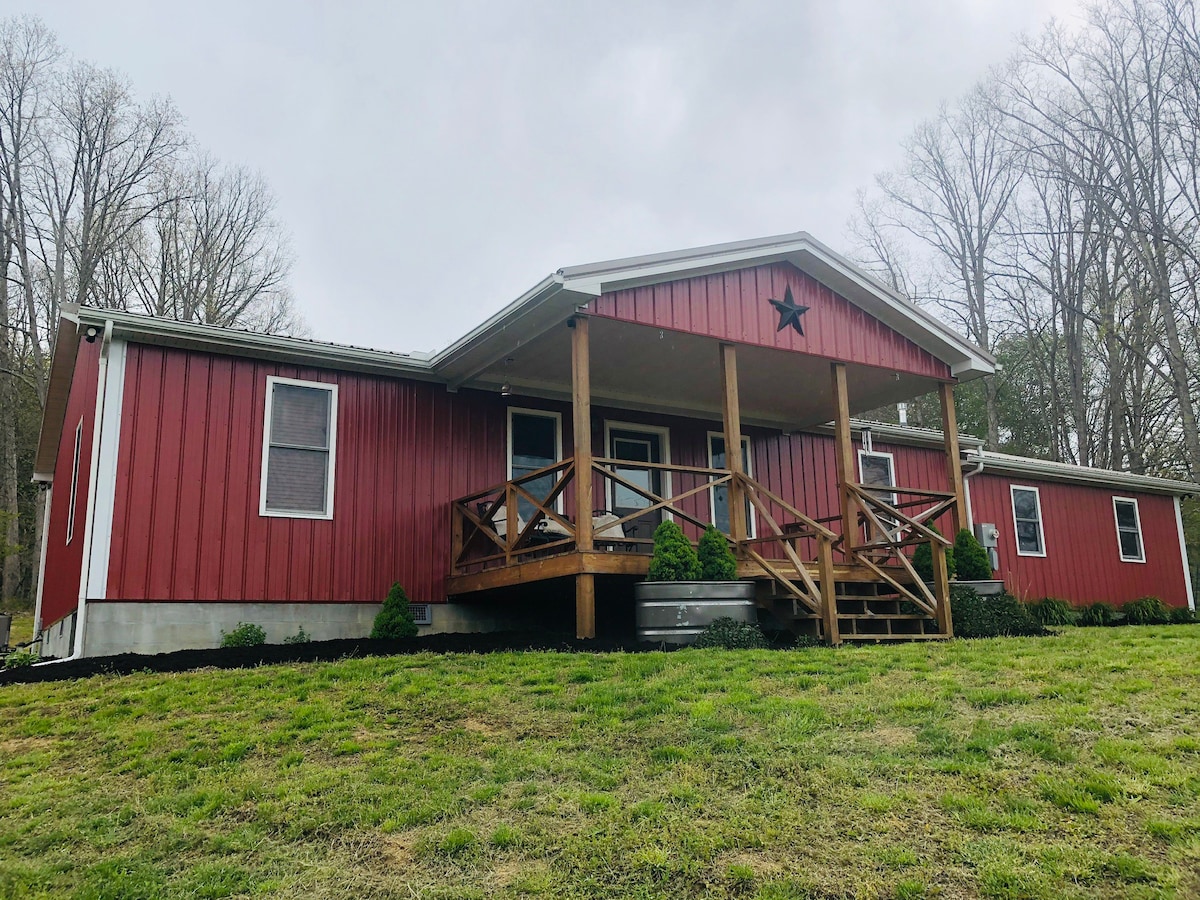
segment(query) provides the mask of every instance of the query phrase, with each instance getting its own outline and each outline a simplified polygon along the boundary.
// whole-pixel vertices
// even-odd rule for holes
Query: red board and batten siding
[[[108,600],[379,601],[394,580],[403,583],[414,600],[441,599],[450,564],[449,500],[505,479],[505,418],[503,406],[473,399],[472,392],[448,393],[443,385],[391,379],[132,344],[128,349],[108,587]],[[266,377],[270,375],[337,384],[340,390],[333,520],[262,517],[258,510]]]
[[[606,293],[588,305],[593,315],[708,336],[727,341],[784,349],[840,361],[851,362],[946,380],[951,378],[949,366],[807,274],[785,263],[776,264]],[[779,316],[768,298],[783,299],[786,287],[790,286],[796,303],[810,308],[801,318],[805,333],[802,337],[790,327],[778,332]]]
[[[975,522],[990,522],[999,526],[999,575],[1011,592],[1023,598],[1057,597],[1079,605],[1100,601],[1117,605],[1142,596],[1155,595],[1173,607],[1187,604],[1185,576],[1172,496],[1131,492],[1120,488],[1072,484],[1006,476],[984,472],[969,480],[973,518]],[[1046,551],[1045,557],[1020,556],[1016,550],[1010,486],[1031,486],[1039,489]],[[1113,509],[1113,496],[1137,498],[1146,563],[1125,562],[1120,559]]]
[[[41,616],[44,626],[48,627],[74,611],[78,604],[90,479],[100,344],[83,341],[80,345],[68,401],[55,469],[49,522],[46,537],[46,555]],[[71,543],[67,544],[67,538],[76,431],[81,419],[83,423],[81,439],[76,505]]]

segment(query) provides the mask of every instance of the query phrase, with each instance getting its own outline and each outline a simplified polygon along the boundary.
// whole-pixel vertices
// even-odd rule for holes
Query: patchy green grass
[[[159,898],[190,897],[568,897],[925,898],[1196,897],[1200,888],[1200,625],[1161,628],[1073,629],[1051,638],[788,651],[685,651],[673,654],[416,656],[229,671],[114,677],[0,689],[0,897]]]

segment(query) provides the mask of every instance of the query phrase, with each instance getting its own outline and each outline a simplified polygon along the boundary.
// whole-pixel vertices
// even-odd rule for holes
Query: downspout
[[[73,649],[69,656],[46,663],[51,664],[70,661],[81,658],[83,654],[87,607],[87,588],[90,577],[96,498],[98,491],[97,483],[102,426],[108,374],[108,357],[113,331],[113,320],[105,320],[102,338],[98,370],[96,403],[89,472],[87,509],[83,539],[81,574],[75,621]]]
[[[966,521],[968,530],[973,531],[974,525],[972,504],[970,486],[969,480],[982,472],[985,464],[985,459],[981,450],[977,447],[974,452],[977,457],[977,461],[973,470],[963,474],[963,483],[966,507]]]

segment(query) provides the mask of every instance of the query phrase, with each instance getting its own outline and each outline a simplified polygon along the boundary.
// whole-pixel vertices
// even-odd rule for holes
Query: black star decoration
[[[768,300],[778,311],[780,315],[780,320],[777,328],[777,332],[791,325],[799,335],[804,336],[803,325],[800,318],[810,307],[797,305],[794,300],[790,285],[785,290],[784,298],[782,301],[772,298]]]

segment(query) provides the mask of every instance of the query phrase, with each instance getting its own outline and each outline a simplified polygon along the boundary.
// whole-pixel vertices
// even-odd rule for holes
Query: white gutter
[[[1184,577],[1186,598],[1189,609],[1196,611],[1195,599],[1182,519],[1180,499],[1177,495],[1174,499],[1174,509]]]

